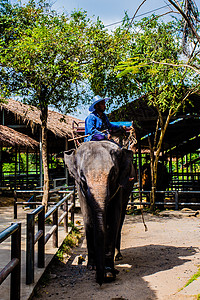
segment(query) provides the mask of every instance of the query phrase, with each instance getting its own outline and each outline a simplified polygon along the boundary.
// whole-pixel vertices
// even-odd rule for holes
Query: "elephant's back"
[[[83,144],[78,148],[77,153],[79,152],[83,152],[87,151],[89,152],[93,152],[98,153],[96,152],[106,151],[110,152],[112,150],[116,150],[121,149],[118,145],[110,141],[104,140],[102,141],[91,141],[83,143]]]

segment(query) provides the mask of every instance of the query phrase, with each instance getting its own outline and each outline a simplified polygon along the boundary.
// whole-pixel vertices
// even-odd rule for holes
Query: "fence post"
[[[75,191],[76,193],[75,187],[75,183],[73,189],[73,194],[72,199],[73,207],[71,209],[71,222],[74,223],[74,218],[75,204]]]
[[[18,192],[14,191],[14,219],[17,219],[17,193]]]
[[[175,210],[178,210],[179,206],[178,199],[178,191],[175,191]]]
[[[21,274],[21,223],[18,223],[19,227],[18,226],[18,230],[11,235],[11,261],[13,258],[17,258],[19,261],[17,265],[13,270],[11,273],[11,280],[10,299],[13,300],[19,300],[20,298],[20,294]]]
[[[38,215],[38,231],[42,230],[43,231],[43,235],[39,238],[38,243],[38,268],[44,268],[45,264],[45,219],[45,208],[44,205],[42,210]]]
[[[55,231],[53,233],[53,246],[54,248],[58,248],[58,207],[53,214],[53,226],[56,225],[57,227]]]
[[[26,251],[26,283],[27,285],[33,283],[34,281],[34,225],[35,219],[34,221],[35,216],[33,214],[29,213],[27,215],[27,232]]]
[[[64,203],[64,212],[66,212],[66,216],[64,218],[64,229],[67,234],[68,231],[68,197]]]

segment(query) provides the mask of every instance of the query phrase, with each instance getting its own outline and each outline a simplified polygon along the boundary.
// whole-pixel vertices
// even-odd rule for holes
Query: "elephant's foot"
[[[121,253],[119,251],[115,257],[115,261],[119,261],[123,259],[123,257]]]
[[[107,283],[114,281],[116,278],[116,276],[115,269],[111,269],[110,267],[105,267],[105,269],[104,282]]]
[[[105,267],[105,271],[104,282],[107,283],[114,281],[116,279],[116,275],[119,274],[119,271],[116,269],[115,268],[113,269],[109,267]]]

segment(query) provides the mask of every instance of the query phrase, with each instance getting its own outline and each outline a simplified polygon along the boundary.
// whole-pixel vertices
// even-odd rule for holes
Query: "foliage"
[[[179,62],[181,50],[179,43],[178,35],[176,31],[175,24],[172,22],[167,23],[159,22],[153,15],[150,19],[145,18],[140,22],[137,23],[138,32],[134,36],[134,47],[131,58],[124,62],[120,63],[117,69],[121,71],[118,75],[120,78],[128,73],[137,84],[137,91],[138,96],[146,95],[149,105],[156,107],[158,111],[162,113],[169,109],[176,110],[180,103],[180,101],[183,97],[185,89],[189,84],[189,78],[185,75],[187,74],[183,67],[175,68],[170,64],[178,64]],[[159,64],[156,62],[161,62],[166,64]]]
[[[31,1],[26,7],[17,7],[17,12],[14,16],[13,20],[6,32],[6,36],[10,33],[9,38],[1,42],[0,50],[3,81],[0,86],[2,91],[8,95],[12,93],[25,97],[25,101],[40,107],[47,106],[52,104],[56,107],[60,107],[60,105],[65,105],[66,111],[71,111],[78,103],[80,99],[77,93],[74,97],[75,92],[78,91],[78,82],[83,80],[84,70],[84,63],[87,59],[87,45],[89,44],[87,36],[87,29],[91,25],[84,12],[73,12],[69,18],[63,15],[59,16],[55,12],[45,13],[45,3],[40,1],[41,6],[38,8],[35,2]],[[21,24],[21,15],[23,18],[25,24]],[[14,8],[12,13],[16,12]]]
[[[190,93],[195,92],[188,89],[192,84],[193,75],[190,69],[186,68],[183,62],[180,61],[182,48],[180,47],[179,34],[176,27],[177,23],[173,22],[166,23],[159,21],[157,17],[152,16],[149,18],[145,18],[141,21],[137,23],[137,32],[134,36],[134,45],[130,59],[120,64],[117,68],[120,72],[117,77],[122,77],[129,74],[133,81],[137,82],[137,93],[139,97],[143,96],[144,101],[147,101],[148,105],[154,107],[157,112],[157,122],[155,119],[155,128],[148,136],[151,161],[151,180],[152,184],[151,203],[151,208],[154,209],[156,184],[157,178],[157,166],[162,144],[166,130],[172,116],[176,114],[186,101]]]
[[[195,280],[199,280],[198,279],[200,276],[200,267],[197,272],[190,278],[184,286],[184,288],[188,286],[190,284]],[[181,291],[183,289],[182,287]],[[199,295],[198,296],[199,298]]]
[[[122,26],[117,28],[112,32],[108,32],[103,25],[99,20],[93,27],[91,37],[91,59],[88,65],[88,81],[91,89],[95,94],[99,94],[103,96],[107,96],[112,97],[112,100],[107,102],[108,106],[110,105],[114,108],[118,107],[119,104],[126,103],[129,98],[133,96],[135,88],[135,84],[129,76],[116,77],[117,73],[115,69],[119,62],[129,57],[131,52],[132,44],[132,35],[128,31],[128,18],[129,17],[125,16]]]
[[[71,233],[67,235],[63,242],[63,243],[60,249],[57,251],[56,256],[61,262],[63,260],[63,256],[64,254],[68,254],[70,253],[72,248],[78,245],[79,239],[80,241],[81,235],[79,229],[73,225]]]
[[[85,66],[88,59],[90,41],[88,33],[90,31],[91,23],[85,12],[80,11],[72,13],[69,17],[64,15],[59,15],[55,12],[50,10],[45,0],[41,0],[37,2],[31,0],[26,6],[10,6],[5,5],[6,15],[6,25],[0,37],[0,77],[1,75],[0,88],[3,96],[18,95],[25,98],[26,102],[39,107],[41,113],[40,117],[42,125],[42,156],[44,175],[44,183],[43,204],[47,207],[49,184],[48,166],[47,157],[47,129],[48,107],[50,105],[59,108],[64,106],[66,111],[70,111],[80,102],[81,96],[79,89],[86,73]],[[4,14],[0,13],[0,22],[4,22]]]

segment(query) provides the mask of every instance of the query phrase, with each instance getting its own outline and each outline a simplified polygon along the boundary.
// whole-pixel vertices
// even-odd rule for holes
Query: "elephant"
[[[114,267],[115,246],[120,254],[120,238],[122,225],[125,215],[125,211],[129,195],[133,186],[135,178],[135,173],[133,165],[133,153],[129,150],[120,148],[120,146],[113,142],[104,140],[102,141],[92,141],[81,144],[79,148],[75,150],[70,154],[64,151],[64,161],[68,168],[70,174],[74,177],[79,197],[86,235],[88,256],[88,262],[87,267],[90,269],[96,269],[96,281],[100,286],[104,282],[114,281],[118,272]]]

